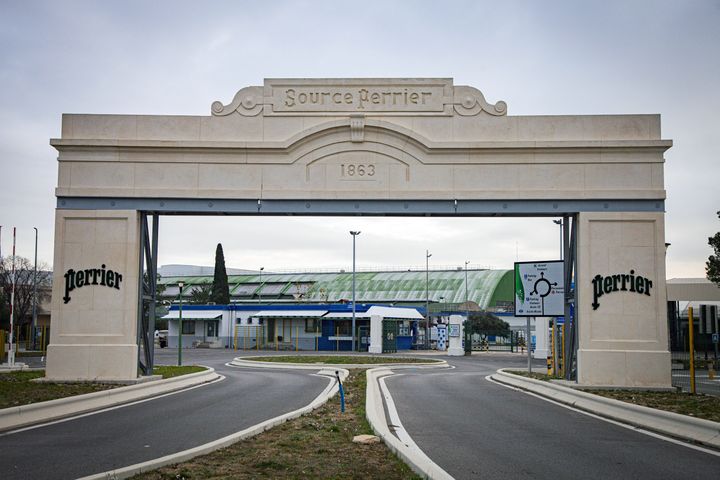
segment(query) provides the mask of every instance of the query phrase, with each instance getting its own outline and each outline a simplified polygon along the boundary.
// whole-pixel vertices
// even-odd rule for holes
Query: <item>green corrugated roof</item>
[[[305,301],[334,301],[352,298],[352,273],[341,272],[339,273],[300,273],[286,274],[266,273],[262,275],[232,275],[228,277],[231,295],[243,285],[258,286],[260,282],[264,284],[287,284],[279,290],[286,294],[295,293],[294,286],[301,284],[312,284],[307,290],[303,289]],[[424,302],[426,298],[426,271],[400,271],[396,272],[356,272],[356,301],[372,302]],[[467,270],[467,295],[469,300],[475,302],[482,308],[494,307],[498,302],[511,302],[513,298],[513,279],[511,270]],[[430,302],[461,303],[466,301],[465,280],[466,270],[430,271],[428,275],[428,294]],[[212,276],[192,276],[190,277],[163,277],[160,283],[170,285],[182,280],[189,286],[198,285],[212,282]],[[251,289],[256,295],[259,288]],[[271,301],[273,297],[272,293],[266,300]]]

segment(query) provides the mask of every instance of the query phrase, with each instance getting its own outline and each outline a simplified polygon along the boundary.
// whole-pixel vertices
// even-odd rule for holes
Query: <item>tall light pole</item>
[[[15,299],[16,277],[16,271],[15,267],[16,257],[15,253],[16,243],[16,227],[13,227],[12,262],[12,285],[10,303],[10,336],[9,340],[8,363],[9,367],[13,367],[15,363],[14,333],[14,311]]]
[[[32,345],[35,350],[36,340],[37,318],[37,256],[38,234],[38,229],[35,227],[33,227],[35,231],[35,249],[34,268],[33,291],[32,316],[32,326],[31,330],[33,338]]]
[[[429,300],[429,258],[433,255],[426,249],[426,333],[426,338],[425,341],[427,350],[430,348],[430,323]]]
[[[468,267],[469,261],[465,261],[464,263],[465,269],[465,290],[466,296],[465,294],[466,314],[466,320],[469,320],[469,297],[468,276]]]
[[[469,261],[465,261],[464,263],[465,269],[465,294],[466,292],[465,298],[465,300],[466,306],[469,301],[468,284],[468,267]]]
[[[553,220],[553,224],[554,223],[560,227],[560,255],[559,259],[562,260],[563,258],[563,244],[562,246],[563,240],[563,229],[562,220]]]
[[[355,338],[356,318],[356,297],[355,299],[356,292],[355,285],[356,263],[356,237],[362,232],[358,231],[350,231],[353,240],[352,261],[352,306],[351,339],[351,348],[354,353],[356,346]]]
[[[178,282],[179,292],[179,315],[178,330],[179,334],[178,339],[178,366],[182,366],[182,304],[183,296],[182,298],[183,292],[184,282]]]
[[[259,296],[259,303],[262,303],[262,289],[263,285],[262,282],[262,278],[264,267],[260,267],[260,279],[259,284],[260,282],[258,294]]]

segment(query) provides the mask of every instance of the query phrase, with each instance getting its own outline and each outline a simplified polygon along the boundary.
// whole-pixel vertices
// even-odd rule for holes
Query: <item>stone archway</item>
[[[153,265],[153,243],[146,219],[167,214],[309,215],[565,216],[575,229],[567,229],[569,266],[576,267],[578,381],[582,384],[664,386],[671,384],[666,332],[663,153],[673,144],[661,138],[659,115],[509,116],[504,102],[488,103],[479,90],[442,79],[267,79],[264,85],[242,88],[228,105],[215,101],[208,116],[63,115],[62,138],[50,141],[59,153],[53,298],[53,330],[49,348],[47,377],[58,379],[128,379],[137,377],[138,331],[143,329],[142,302],[137,302],[145,264]],[[123,275],[123,288],[117,289],[96,284],[97,275],[64,304],[64,273],[105,268]],[[622,275],[638,275],[653,282],[651,295],[622,290]],[[593,309],[593,278],[611,278],[598,307]]]

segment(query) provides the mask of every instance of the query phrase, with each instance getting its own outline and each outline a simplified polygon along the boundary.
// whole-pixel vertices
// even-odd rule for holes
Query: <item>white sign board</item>
[[[449,326],[449,337],[459,337],[460,335],[460,325],[456,324],[452,324],[450,325]]]
[[[548,261],[544,262],[515,262],[515,317],[554,316],[564,316],[564,265],[562,261]]]

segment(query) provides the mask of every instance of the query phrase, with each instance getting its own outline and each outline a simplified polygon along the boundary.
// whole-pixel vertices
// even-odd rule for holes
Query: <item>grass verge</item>
[[[581,391],[634,404],[708,420],[720,422],[720,397],[705,395],[695,395],[679,392],[662,392],[627,390],[605,390],[584,389]],[[515,370],[507,372],[513,374],[547,381],[558,378],[553,376],[532,372]]]
[[[163,379],[165,379],[188,374],[195,373],[207,370],[207,367],[198,366],[192,365],[194,366],[154,366],[153,373],[157,375],[162,375]]]
[[[115,384],[89,383],[42,383],[32,382],[33,379],[44,377],[44,371],[34,371],[22,372],[0,373],[0,408],[7,408],[66,397],[110,389],[120,386]]]
[[[391,480],[419,478],[381,443],[365,445],[351,443],[354,435],[373,433],[365,418],[365,386],[366,378],[364,370],[353,370],[345,383],[346,413],[340,413],[339,396],[336,395],[321,407],[299,418],[285,423],[254,437],[237,443],[229,447],[180,464],[169,466],[133,477],[137,480],[231,479],[275,479],[279,478],[296,479],[314,478],[327,479],[358,479],[379,478]]]
[[[688,393],[615,390],[584,390],[586,392],[626,402],[704,419],[720,423],[720,397],[705,395],[693,395]]]
[[[0,409],[19,406],[39,402],[111,389],[123,386],[122,384],[96,383],[83,382],[73,383],[45,383],[33,382],[32,380],[44,377],[44,371],[22,371],[18,372],[0,373]],[[206,367],[194,366],[162,366],[154,368],[154,373],[169,378],[206,370]]]
[[[309,364],[318,363],[343,365],[344,364],[367,364],[371,365],[378,364],[407,363],[431,363],[440,361],[433,359],[427,359],[403,357],[387,357],[365,356],[343,356],[339,355],[331,356],[309,355],[301,356],[277,356],[255,357],[245,357],[244,360],[268,362],[293,363],[305,363]]]

